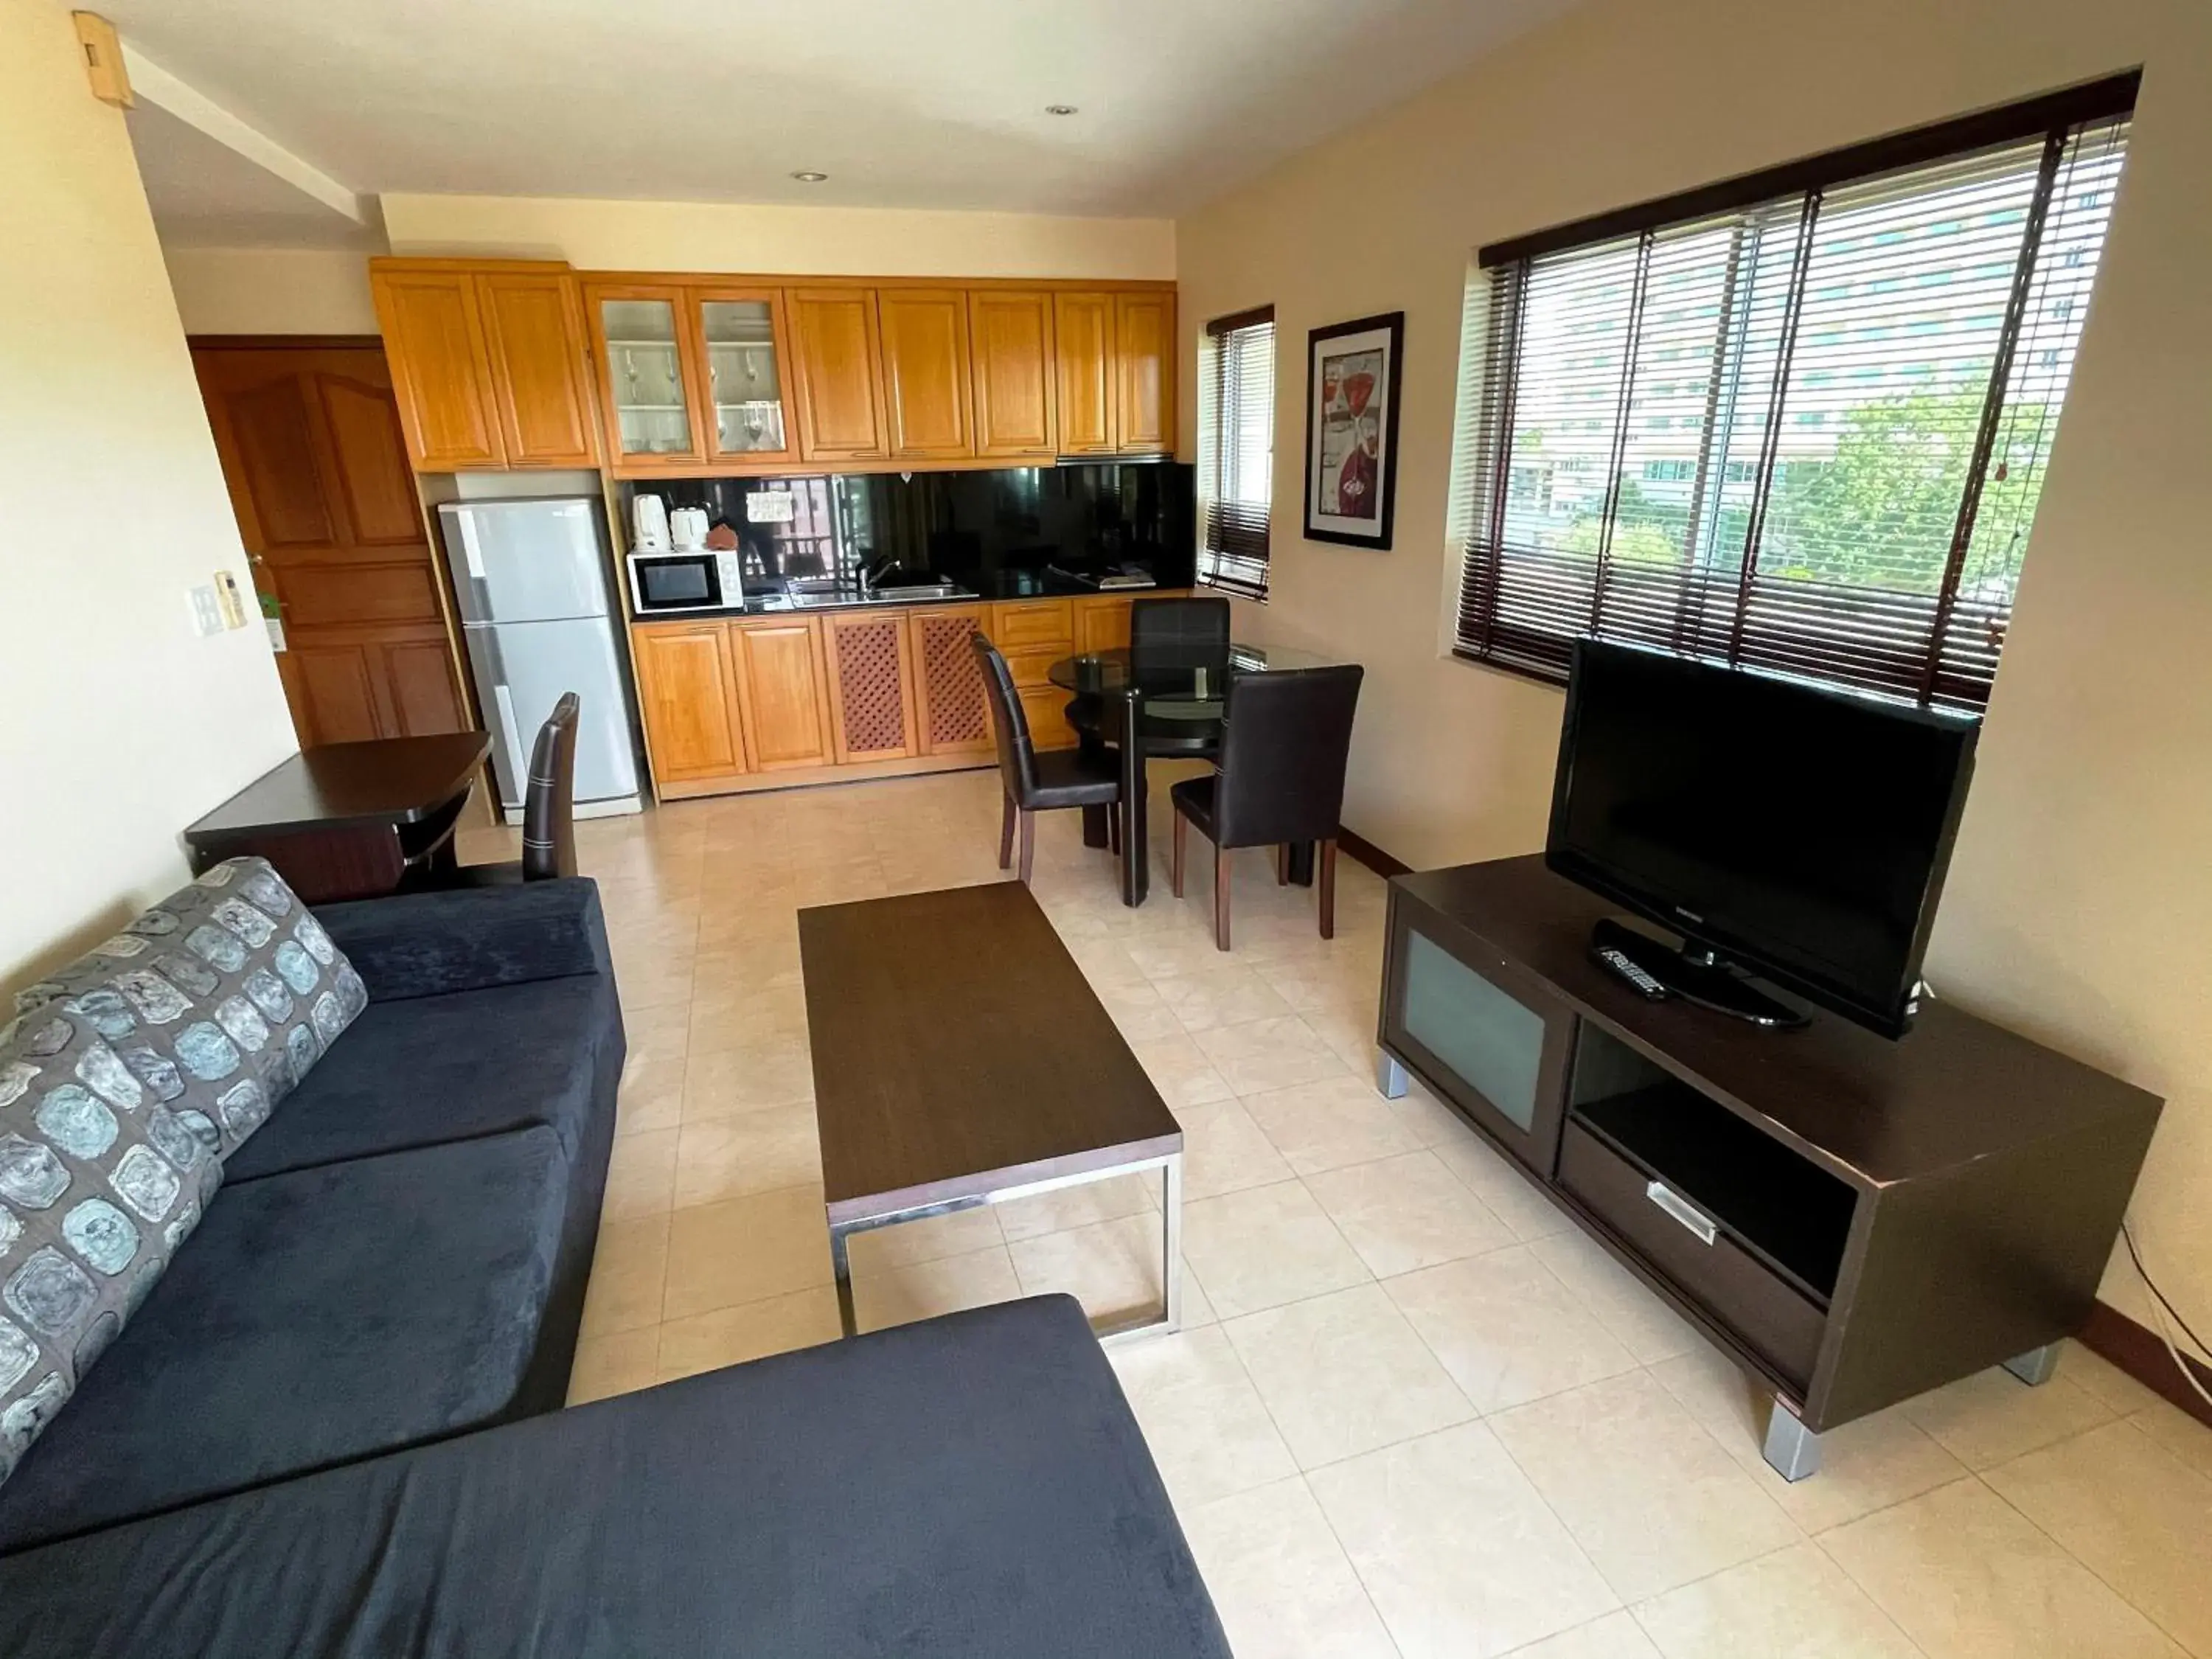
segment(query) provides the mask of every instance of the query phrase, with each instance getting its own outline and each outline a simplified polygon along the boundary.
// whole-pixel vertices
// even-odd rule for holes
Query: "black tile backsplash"
[[[1142,567],[1163,586],[1188,586],[1194,577],[1194,468],[1178,462],[1155,462],[809,477],[635,481],[622,485],[624,545],[629,539],[629,501],[639,492],[661,495],[670,509],[696,506],[738,534],[748,592],[778,592],[788,578],[832,575],[852,580],[866,567],[892,561],[902,570],[958,582],[989,598],[1079,586],[1050,574],[1053,570],[1093,576],[1127,563]]]

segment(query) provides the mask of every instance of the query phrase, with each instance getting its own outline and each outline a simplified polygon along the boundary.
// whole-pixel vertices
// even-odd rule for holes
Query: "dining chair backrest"
[[[1252,847],[1332,839],[1339,834],[1351,735],[1364,670],[1358,664],[1239,675],[1231,681],[1227,696],[1214,809],[1214,840],[1221,847]]]
[[[969,643],[981,667],[990,706],[1000,769],[1006,794],[1019,806],[1032,799],[1036,786],[1035,752],[1024,708],[1003,656],[981,632],[972,632]]]
[[[1130,614],[1130,658],[1133,672],[1140,677],[1147,668],[1213,666],[1225,662],[1231,639],[1231,606],[1226,598],[1188,598],[1139,599],[1132,601]]]
[[[534,741],[524,804],[522,872],[525,882],[574,876],[578,872],[573,811],[575,744],[580,702],[574,692],[562,694]]]

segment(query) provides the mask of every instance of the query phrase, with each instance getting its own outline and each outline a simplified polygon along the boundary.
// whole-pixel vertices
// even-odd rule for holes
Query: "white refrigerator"
[[[520,822],[531,750],[538,729],[564,691],[576,692],[580,703],[574,787],[576,815],[598,816],[640,811],[638,763],[607,580],[608,556],[599,502],[592,497],[543,497],[445,503],[439,509],[467,653],[483,714],[492,733],[492,765],[507,820]]]

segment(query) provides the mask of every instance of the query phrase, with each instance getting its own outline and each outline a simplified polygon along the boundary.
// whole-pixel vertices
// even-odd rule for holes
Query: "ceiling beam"
[[[121,46],[131,87],[137,95],[181,120],[357,225],[368,226],[374,222],[372,202],[335,179],[150,60],[126,39]]]

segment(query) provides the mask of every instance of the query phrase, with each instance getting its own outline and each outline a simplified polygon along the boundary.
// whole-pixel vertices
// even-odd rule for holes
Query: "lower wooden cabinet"
[[[918,752],[916,707],[911,665],[908,619],[903,613],[858,611],[829,616],[823,620],[833,744],[836,763],[908,758]]]
[[[975,605],[910,612],[909,628],[920,753],[930,757],[995,754],[995,734],[982,672],[969,641],[975,633],[988,635],[988,607]]]
[[[1130,641],[1131,599],[1125,598],[1101,597],[1075,601],[1075,643],[1077,651],[1087,653],[1127,647]]]
[[[646,625],[633,631],[634,653],[641,708],[655,776],[664,783],[685,783],[739,776],[747,771],[727,623],[709,623]]]
[[[820,618],[781,618],[728,623],[744,746],[754,769],[765,772],[830,764],[833,757],[830,698],[825,674]]]

